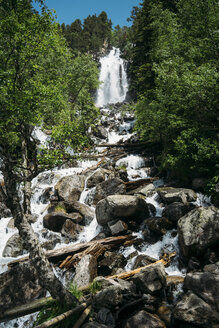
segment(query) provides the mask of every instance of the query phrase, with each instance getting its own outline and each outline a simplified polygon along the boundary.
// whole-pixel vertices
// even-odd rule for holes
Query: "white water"
[[[114,47],[107,56],[101,58],[100,60],[101,66],[99,79],[103,83],[98,91],[96,105],[101,107],[110,104],[114,104],[118,102],[124,102],[128,88],[127,77],[125,70],[125,65],[124,60],[120,58],[120,50]]]

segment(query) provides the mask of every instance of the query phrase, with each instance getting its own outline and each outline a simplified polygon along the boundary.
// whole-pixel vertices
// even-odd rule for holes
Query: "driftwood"
[[[135,236],[129,235],[125,235],[127,236],[110,237],[85,243],[80,243],[72,245],[69,245],[58,249],[52,250],[46,252],[46,256],[49,260],[50,261],[56,263],[63,260],[68,256],[78,253],[82,252],[94,244],[100,244],[104,246],[110,246],[110,248],[117,248],[121,246],[129,246],[130,244],[134,244],[139,243],[139,241]],[[24,257],[17,259],[13,261],[8,264],[9,267],[21,262],[27,261],[29,258],[29,256],[24,256]]]
[[[45,322],[44,323],[37,326],[34,328],[45,328],[50,327],[64,320],[70,316],[72,315],[80,312],[87,308],[87,306],[92,302],[90,301],[86,302],[88,303],[83,303],[80,305],[71,310],[68,311],[52,319]]]
[[[74,328],[80,328],[83,323],[86,319],[90,313],[92,308],[91,305],[85,309],[82,314],[73,327]]]
[[[128,192],[136,189],[141,186],[146,185],[155,181],[159,179],[158,177],[152,177],[154,178],[149,178],[141,179],[133,181],[124,182],[124,183],[126,187],[126,191]]]

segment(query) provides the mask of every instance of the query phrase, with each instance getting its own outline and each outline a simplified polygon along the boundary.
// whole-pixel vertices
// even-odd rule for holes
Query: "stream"
[[[107,135],[107,139],[93,137],[97,144],[106,143],[112,144],[126,141],[133,137],[134,116],[126,113],[124,117],[116,108],[115,104],[125,101],[128,85],[124,60],[120,58],[120,53],[119,49],[113,48],[107,56],[101,58],[100,79],[103,82],[97,94],[96,105],[101,108],[101,123],[108,122],[105,128]],[[53,170],[40,173],[32,182],[32,191],[31,208],[32,212],[37,218],[36,222],[32,224],[34,229],[37,234],[39,239],[42,244],[53,238],[58,239],[54,248],[58,248],[66,244],[66,239],[59,234],[51,231],[46,231],[43,225],[43,218],[47,212],[49,200],[44,197],[45,191],[49,189],[52,193],[57,182],[63,177],[81,173],[87,169],[97,164],[101,158],[94,160],[78,161],[77,167],[69,168],[56,168]],[[125,268],[127,271],[132,269],[133,264],[137,255],[142,254],[150,256],[158,260],[163,252],[176,252],[177,255],[169,267],[166,268],[166,273],[173,275],[185,275],[185,269],[179,268],[178,256],[179,252],[178,245],[178,235],[173,231],[168,231],[160,240],[153,244],[144,243],[141,247],[130,246],[124,249],[122,247],[119,252],[129,259]],[[114,167],[126,167],[128,180],[133,181],[140,179],[149,178],[144,157],[133,152],[117,160]],[[9,217],[0,219],[0,273],[7,271],[7,264],[17,257],[3,256],[6,244],[10,237],[17,232],[13,225],[12,218]],[[86,242],[92,240],[102,229],[97,223],[95,217],[84,229],[78,236],[77,240],[71,243]],[[90,206],[94,211],[93,199],[96,187],[88,188],[86,182],[88,178],[94,171],[92,171],[86,176],[85,187],[81,194],[79,201]],[[10,321],[6,323],[1,323],[0,327],[32,327],[32,316],[25,316],[25,317]],[[156,209],[155,217],[162,217],[163,206],[159,200],[158,194],[155,189],[152,194],[145,199],[148,204],[152,204]],[[48,136],[39,129],[35,129],[35,137],[39,139],[42,145],[47,143]],[[197,205],[209,205],[210,200],[199,193],[198,196]],[[101,156],[105,150],[105,148],[96,147],[96,155]],[[155,187],[162,186],[163,179],[154,182]],[[136,233],[139,237],[143,236],[141,230]],[[130,257],[131,253],[135,253],[135,257]],[[59,271],[57,274],[61,276]]]

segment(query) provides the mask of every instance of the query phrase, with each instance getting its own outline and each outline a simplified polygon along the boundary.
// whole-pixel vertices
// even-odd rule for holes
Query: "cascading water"
[[[96,105],[102,107],[108,104],[114,104],[118,102],[124,102],[128,88],[127,76],[125,69],[125,64],[124,60],[120,56],[120,50],[116,48],[113,48],[108,55],[100,59],[101,66],[99,80],[103,83],[98,91]]]

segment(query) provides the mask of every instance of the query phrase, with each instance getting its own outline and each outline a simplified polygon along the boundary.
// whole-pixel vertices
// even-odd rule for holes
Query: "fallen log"
[[[36,312],[40,310],[44,307],[47,307],[58,301],[55,300],[51,297],[46,297],[44,298],[38,299],[26,304],[15,307],[13,309],[9,309],[0,314],[0,322],[4,321],[5,320],[9,320],[23,316],[29,314]]]
[[[135,237],[137,236],[128,235],[124,235],[126,236],[110,237],[98,240],[91,241],[86,243],[80,243],[72,245],[65,246],[61,248],[53,250],[51,250],[46,252],[46,256],[51,262],[56,263],[65,259],[67,256],[82,252],[86,249],[92,245],[96,243],[101,244],[104,246],[110,246],[110,248],[117,248],[121,246],[126,246],[127,241],[128,242],[134,244],[140,241]],[[10,267],[17,264],[18,263],[23,262],[29,260],[29,256],[28,255],[21,258],[15,260],[9,263],[8,266]]]
[[[85,309],[82,314],[73,327],[74,328],[80,328],[81,326],[84,322],[90,313],[92,308],[91,305]]]
[[[37,326],[34,328],[47,328],[52,326],[58,323],[59,323],[67,318],[72,315],[80,312],[87,308],[90,305],[91,301],[86,302],[88,303],[83,303],[80,305],[71,310],[68,311],[45,322],[44,323]]]

